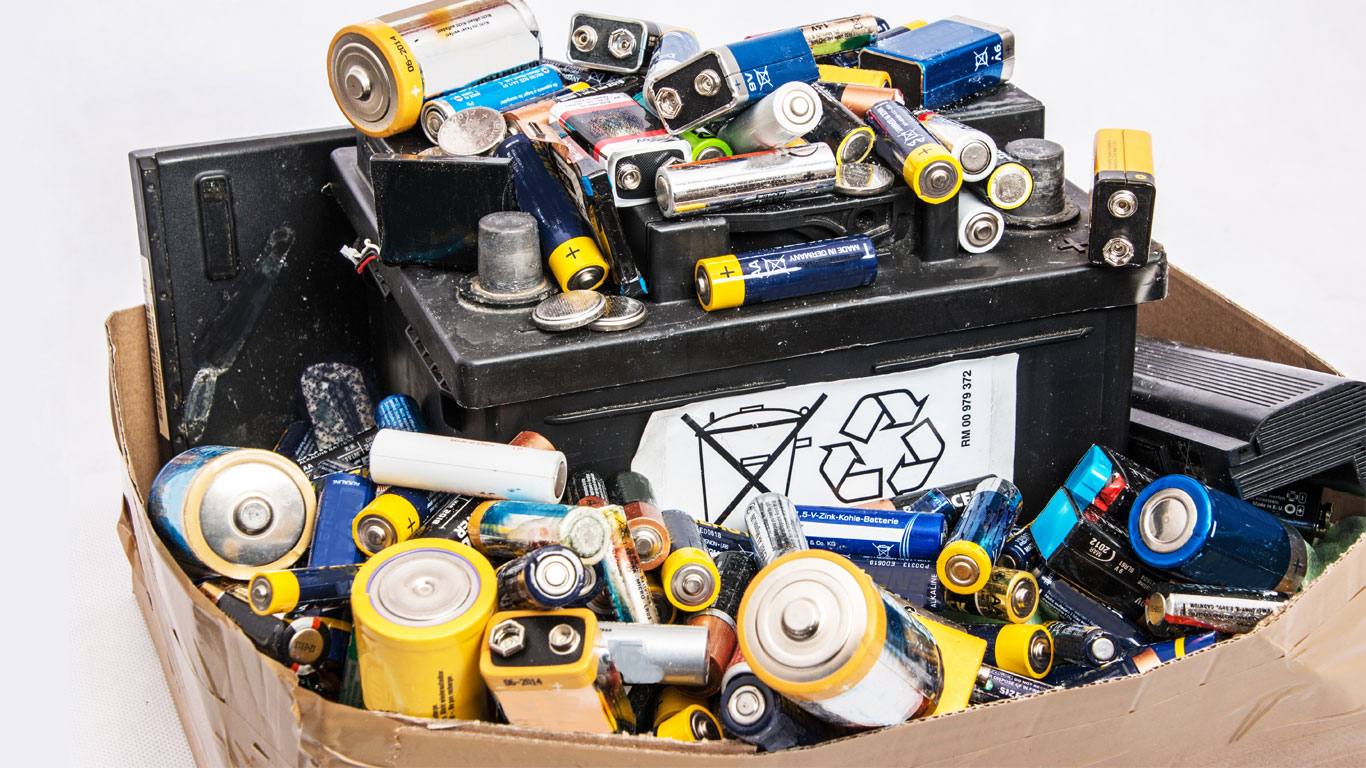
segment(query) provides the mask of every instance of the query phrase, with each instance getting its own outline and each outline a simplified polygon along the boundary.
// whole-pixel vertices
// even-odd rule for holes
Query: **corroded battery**
[[[668,165],[659,169],[656,180],[657,201],[663,214],[669,218],[702,214],[744,205],[815,194],[833,188],[836,181],[836,159],[830,148],[821,143],[797,146],[690,163]]]

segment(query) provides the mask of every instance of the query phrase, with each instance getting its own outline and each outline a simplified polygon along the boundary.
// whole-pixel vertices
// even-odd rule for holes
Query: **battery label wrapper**
[[[1009,478],[1014,470],[1017,355],[1013,354],[947,363],[923,369],[841,381],[806,384],[769,391],[706,400],[652,414],[630,467],[650,479],[661,507],[687,510],[693,517],[745,531],[744,511],[750,499],[762,492],[778,492],[803,505],[844,506],[993,474]]]

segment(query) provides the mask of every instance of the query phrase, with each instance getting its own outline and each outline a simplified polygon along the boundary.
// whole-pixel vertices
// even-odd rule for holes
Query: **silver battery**
[[[1161,636],[1213,630],[1228,633],[1244,633],[1252,631],[1262,619],[1280,612],[1287,597],[1276,593],[1257,590],[1177,585],[1162,585],[1148,597],[1145,618],[1148,627]]]
[[[698,163],[676,164],[660,168],[656,178],[657,200],[663,214],[671,218],[705,213],[747,204],[809,195],[833,189],[836,182],[836,160],[832,150],[822,142]]]
[[[870,39],[881,31],[883,27],[875,16],[868,14],[860,14],[802,26],[800,28],[808,44],[816,55],[831,53],[848,48],[864,47],[861,45],[846,45],[846,41],[858,38]]]
[[[1004,217],[999,210],[983,202],[971,191],[965,189],[960,191],[958,206],[958,218],[957,233],[959,245],[965,252],[973,254],[984,253],[994,248],[1001,240],[1005,227]]]
[[[603,14],[580,12],[571,17],[567,53],[570,62],[591,69],[627,74],[636,73],[646,65],[645,57],[659,33],[659,26],[652,22],[609,16]]]
[[[797,511],[789,498],[779,493],[764,493],[754,498],[747,507],[745,517],[756,560],[761,569],[785,554],[809,549]]]
[[[802,82],[791,82],[783,85],[731,120],[719,131],[718,137],[730,146],[735,155],[782,147],[807,134],[816,127],[824,113],[820,98],[811,86]]]
[[[458,111],[442,123],[437,133],[437,145],[442,152],[451,156],[480,156],[491,152],[506,137],[507,128],[503,116],[497,110],[484,106],[474,106]]]
[[[929,133],[937,140],[958,160],[963,172],[962,177],[965,182],[978,181],[987,177],[997,165],[998,148],[994,140],[987,134],[934,112],[917,113],[917,118]]]
[[[879,727],[899,723],[934,709],[943,687],[943,668],[938,648],[926,629],[892,597],[881,591],[865,573],[846,559],[831,553],[812,550],[801,552],[760,573],[750,585],[738,624],[743,656],[762,680],[811,714],[838,725],[861,728]],[[875,662],[867,663],[867,654],[876,654]]]
[[[708,630],[703,626],[647,624],[614,622],[599,622],[600,636],[609,656],[620,672],[625,685],[654,684],[692,686],[705,685],[708,671]]]

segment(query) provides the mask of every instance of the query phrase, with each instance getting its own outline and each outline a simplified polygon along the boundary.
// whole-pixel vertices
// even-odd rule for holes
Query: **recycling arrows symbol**
[[[859,399],[839,431],[848,440],[821,446],[825,453],[820,466],[822,477],[833,495],[842,502],[851,503],[882,498],[884,482],[893,496],[922,487],[944,453],[944,441],[931,421],[919,418],[927,398],[917,399],[910,391],[902,389],[868,394]],[[895,462],[885,469],[879,465],[870,466],[864,454],[873,459],[896,455]],[[900,438],[888,445],[893,436]]]

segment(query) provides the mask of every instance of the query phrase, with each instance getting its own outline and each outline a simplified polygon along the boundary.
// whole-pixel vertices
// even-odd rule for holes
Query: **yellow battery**
[[[1038,607],[1039,590],[1036,578],[1027,571],[1001,567],[990,568],[987,580],[978,591],[963,596],[949,591],[945,605],[952,610],[1014,624],[1023,624],[1034,614]]]
[[[697,262],[696,270],[704,272],[709,280],[711,288],[709,301],[702,303],[703,310],[712,311],[742,306],[745,298],[745,271],[734,254],[701,259]]]
[[[818,67],[820,80],[826,82],[835,82],[883,88],[892,86],[890,75],[886,71],[820,64]]]
[[[959,192],[962,182],[962,169],[958,160],[942,145],[936,142],[929,142],[913,149],[907,154],[902,170],[903,176],[918,198],[928,203],[938,203],[951,199]],[[929,195],[922,187],[922,173],[927,166],[938,161],[946,162],[955,168],[956,181],[947,193],[940,195]]]
[[[977,543],[965,540],[958,540],[947,543],[941,551],[936,562],[936,570],[939,580],[950,593],[970,595],[982,589],[986,584],[990,576],[992,566],[989,554]],[[959,586],[947,576],[946,570],[948,563],[956,557],[967,557],[976,567],[976,578],[965,586]]]
[[[697,705],[690,705],[659,723],[654,733],[657,737],[689,742],[708,740],[718,740],[722,738],[720,724],[712,713],[703,706]]]
[[[421,521],[417,508],[410,500],[399,494],[384,493],[377,496],[353,518],[352,531],[354,541],[359,550],[367,556],[373,556],[388,546],[408,540],[420,527]]]
[[[588,609],[564,609],[556,611],[506,611],[495,614],[488,622],[480,652],[479,669],[488,688],[492,691],[510,724],[547,730],[610,734],[625,726],[618,716],[624,692],[618,680],[613,688],[611,669],[606,669],[595,647],[598,635],[597,617]],[[604,691],[618,691],[611,701]]]
[[[988,645],[987,641],[963,631],[945,620],[910,608],[930,633],[939,649],[943,668],[943,688],[937,706],[927,714],[945,714],[967,708],[972,691]]]
[[[1001,626],[994,639],[994,667],[1035,679],[1044,678],[1051,669],[1053,649],[1051,635],[1040,625],[1011,624]]]
[[[987,197],[992,205],[1002,210],[1012,210],[1024,204],[1032,196],[1033,181],[1032,174],[1020,163],[1013,161],[1006,161],[998,164],[986,180],[985,189]],[[1006,195],[1007,190],[1012,191]]]
[[[259,615],[268,615],[280,613],[292,610],[299,604],[299,582],[293,573],[287,570],[260,572],[252,576],[250,583],[254,585],[260,580],[264,581],[268,584],[270,597],[268,605],[258,606],[256,602],[250,602],[253,611]]]
[[[608,267],[596,241],[592,237],[582,236],[569,239],[555,248],[547,259],[552,274],[563,291],[579,289],[596,290],[606,279]],[[592,265],[600,267],[601,276],[596,283],[590,286],[571,286],[570,279]]]
[[[719,592],[720,578],[719,573],[711,556],[705,550],[695,547],[682,547],[673,550],[663,564],[660,577],[667,598],[677,609],[689,611],[699,611],[707,609],[714,603]],[[687,579],[675,577],[683,568],[690,567],[704,569],[710,576],[710,594],[698,599],[691,599],[679,593]]]
[[[705,707],[709,698],[682,689],[677,686],[668,686],[660,690],[656,698],[655,713],[653,721],[653,727],[658,728],[661,723],[688,708],[694,706],[700,706]]]
[[[457,542],[437,539],[415,539],[392,546],[367,561],[357,574],[352,587],[351,599],[358,665],[366,708],[420,717],[452,719],[482,719],[486,717],[486,691],[479,670],[480,649],[486,623],[493,612],[496,590],[494,571],[486,558],[474,549]]]

